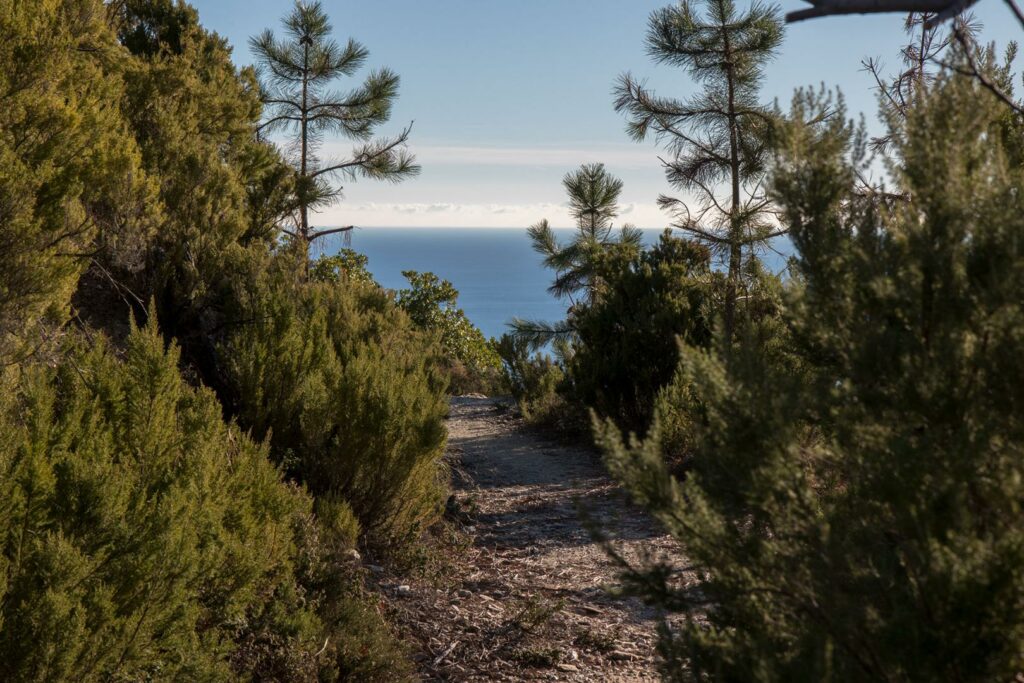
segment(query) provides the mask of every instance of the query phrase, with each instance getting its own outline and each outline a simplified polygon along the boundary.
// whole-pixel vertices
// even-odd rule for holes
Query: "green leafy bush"
[[[324,254],[311,263],[309,279],[321,282],[352,282],[377,285],[376,281],[368,269],[368,257],[351,249],[346,248],[333,255]]]
[[[657,245],[645,250],[629,244],[611,245],[595,255],[591,267],[594,279],[599,283],[590,302],[573,307],[569,320],[576,334],[574,352],[568,365],[574,399],[605,417],[611,418],[625,431],[644,435],[652,419],[657,395],[671,381],[678,363],[678,342],[705,348],[711,344],[715,310],[715,288],[721,289],[721,277],[711,272],[709,251],[695,242],[676,238],[667,230]]]
[[[697,350],[686,351],[680,370],[697,392],[694,471],[682,482],[665,471],[657,424],[646,442],[625,443],[613,427],[600,430],[611,469],[683,544],[700,582],[699,591],[685,588],[667,565],[628,574],[632,589],[689,617],[680,629],[664,629],[665,674],[672,680],[814,681],[1013,680],[1024,668],[1024,527],[1020,513],[1024,492],[1024,310],[1024,206],[1020,119],[975,81],[947,72],[916,95],[905,120],[889,119],[893,182],[890,196],[864,194],[860,141],[839,115],[818,126],[807,126],[804,115],[782,130],[773,186],[792,230],[800,279],[785,293],[785,319],[808,370],[795,374],[751,335],[740,341],[727,361]]]
[[[238,421],[261,437],[269,437],[275,458],[318,495],[339,495],[350,504],[363,529],[378,539],[408,536],[433,520],[442,499],[440,458],[447,438],[443,420],[447,410],[444,381],[437,369],[440,351],[428,335],[419,331],[385,291],[369,284],[320,282],[296,283],[285,256],[283,268],[263,274],[264,283],[238,291],[239,318],[248,322],[234,328],[222,351]]]
[[[123,363],[101,340],[91,349],[71,352],[57,368],[29,367],[6,374],[0,401],[0,429],[5,447],[0,451],[0,619],[0,678],[7,680],[166,680],[228,678],[236,633],[248,614],[261,609],[292,584],[293,522],[310,508],[304,494],[283,484],[264,449],[222,421],[220,407],[211,391],[188,388],[177,373],[177,349],[168,350],[154,326],[131,333]],[[314,646],[316,618],[299,610],[292,618],[295,652]]]
[[[488,340],[457,305],[459,293],[449,281],[440,279],[432,273],[420,273],[412,270],[403,272],[411,287],[398,291],[396,300],[418,327],[440,335],[440,340],[448,361],[448,373],[454,393],[484,392],[491,393],[500,388],[500,372],[501,362],[493,341]]]

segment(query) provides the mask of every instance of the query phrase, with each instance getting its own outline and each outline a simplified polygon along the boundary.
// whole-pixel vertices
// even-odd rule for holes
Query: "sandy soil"
[[[655,615],[637,600],[612,598],[607,589],[615,585],[617,572],[601,545],[593,541],[578,512],[582,509],[615,537],[621,552],[634,558],[640,550],[674,554],[675,545],[651,520],[630,504],[604,472],[594,452],[557,445],[530,430],[494,400],[479,398],[454,398],[449,421],[449,456],[455,475],[456,492],[449,502],[449,515],[461,521],[472,542],[466,551],[453,553],[454,579],[441,582],[384,586],[393,620],[419,651],[417,658],[422,678],[432,681],[587,681],[636,682],[657,680],[654,655]]]

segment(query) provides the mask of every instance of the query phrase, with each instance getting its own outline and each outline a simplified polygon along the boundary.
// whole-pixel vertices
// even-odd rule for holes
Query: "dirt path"
[[[532,432],[489,399],[454,398],[449,423],[449,453],[455,474],[456,491],[448,511],[463,522],[473,544],[453,560],[458,566],[454,580],[437,585],[392,586],[390,602],[401,629],[420,648],[419,667],[425,681],[538,681],[542,680],[632,682],[657,680],[654,667],[654,614],[637,601],[614,599],[605,590],[616,583],[616,569],[581,523],[577,503],[614,535],[627,557],[641,549],[671,552],[674,546],[647,517],[626,502],[591,452],[557,445]]]

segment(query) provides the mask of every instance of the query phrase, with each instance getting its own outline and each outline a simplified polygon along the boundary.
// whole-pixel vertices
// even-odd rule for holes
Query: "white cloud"
[[[322,226],[354,224],[369,227],[513,227],[524,228],[546,218],[555,227],[567,227],[573,224],[566,204],[545,202],[517,204],[447,203],[387,203],[370,202],[362,203],[341,204],[316,216],[315,224]],[[630,203],[623,206],[621,216],[639,227],[664,227],[666,217],[654,203]]]

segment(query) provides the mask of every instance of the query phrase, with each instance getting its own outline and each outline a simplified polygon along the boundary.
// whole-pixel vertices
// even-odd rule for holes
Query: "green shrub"
[[[361,535],[361,526],[351,506],[346,500],[336,493],[329,492],[317,497],[314,506],[316,516],[321,528],[326,531],[344,548],[355,548]]]
[[[255,133],[263,107],[253,69],[236,69],[226,40],[201,25],[197,11],[187,3],[174,0],[128,0],[107,5],[122,46],[117,55],[124,92],[119,109],[140,152],[145,173],[160,189],[153,203],[159,219],[155,235],[147,244],[144,269],[136,278],[114,269],[111,274],[141,296],[154,298],[164,333],[178,341],[187,364],[195,368],[206,383],[221,392],[224,383],[220,368],[214,365],[216,338],[231,310],[224,292],[236,284],[234,278],[251,274],[236,265],[263,258],[276,247],[293,199],[290,171],[274,147]]]
[[[311,263],[309,276],[311,280],[321,282],[352,282],[375,285],[379,286],[368,269],[368,257],[351,249],[344,249],[333,255],[324,254]]]
[[[101,339],[90,347],[84,341],[54,368],[35,366],[8,370],[3,377],[0,408],[0,614],[0,677],[4,680],[344,680],[403,681],[409,672],[406,654],[383,621],[349,554],[359,527],[346,503],[328,496],[318,500],[314,517],[308,495],[283,481],[264,448],[222,421],[221,408],[210,390],[189,388],[178,375],[176,348],[167,349],[153,325],[130,334],[122,362]]]
[[[398,683],[413,680],[408,649],[394,634],[381,615],[383,610],[378,597],[364,587],[361,567],[352,557],[349,541],[356,528],[355,520],[346,509],[347,505],[338,496],[318,496],[316,503],[318,517],[303,517],[297,526],[298,552],[295,562],[299,591],[290,597],[291,602],[278,600],[255,644],[254,653],[260,655],[269,650],[271,656],[265,659],[260,656],[251,658],[258,664],[265,662],[272,665],[262,669],[247,662],[236,668],[258,680],[296,680],[347,681],[373,683]],[[296,660],[291,649],[274,648],[283,630],[281,623],[289,624],[295,612],[307,607],[314,610],[323,627],[310,662],[301,662],[309,667],[297,677],[286,668]]]
[[[567,436],[585,432],[586,421],[584,411],[578,406],[565,399],[565,385],[567,378],[565,370],[566,356],[571,350],[565,342],[556,342],[555,349],[560,358],[540,353],[531,354],[532,341],[517,334],[505,334],[497,345],[498,352],[502,360],[505,380],[520,411],[526,420],[539,426],[550,428]]]
[[[442,496],[440,458],[447,438],[443,420],[447,410],[444,381],[437,370],[440,351],[426,334],[418,331],[385,291],[369,284],[323,282],[297,283],[286,264],[281,270],[263,274],[264,283],[239,291],[239,317],[249,323],[234,328],[222,351],[238,420],[260,437],[269,436],[275,458],[317,494],[339,495],[350,504],[363,529],[378,539],[411,535],[435,518]]]
[[[698,589],[684,587],[668,566],[628,574],[631,587],[666,608],[689,617],[662,631],[666,674],[671,680],[790,681],[1012,681],[1024,668],[1024,523],[1020,514],[1024,491],[1024,239],[1024,162],[1020,154],[1021,120],[974,80],[946,72],[914,97],[905,121],[889,119],[894,193],[883,198],[863,194],[859,141],[840,115],[811,127],[802,114],[782,130],[773,186],[791,227],[800,279],[785,293],[785,320],[809,370],[802,374],[775,360],[754,335],[742,339],[727,360],[691,349],[679,369],[696,389],[701,408],[694,416],[694,471],[682,482],[665,471],[657,425],[646,442],[625,443],[614,429],[601,430],[611,469],[684,545],[688,563],[702,580]]]
[[[495,342],[487,339],[458,306],[458,292],[449,281],[440,279],[432,273],[420,273],[412,270],[403,272],[411,287],[398,291],[396,300],[419,328],[438,334],[447,360],[446,365],[452,391],[457,394],[474,392],[493,393],[501,388],[500,377],[501,361],[495,347]]]
[[[328,284],[296,285],[293,275],[305,270],[279,243],[279,228],[294,199],[289,170],[275,150],[255,134],[262,107],[253,71],[234,68],[226,41],[201,27],[195,9],[177,0],[41,0],[0,6],[0,223],[0,641],[0,680],[402,680],[410,673],[404,650],[396,644],[350,553],[364,524],[373,531],[410,534],[433,514],[441,495],[438,460],[443,443],[444,386],[435,369],[439,353],[384,294],[364,288],[350,296]],[[273,324],[302,333],[315,328],[326,354],[312,366],[291,366],[298,384],[280,386],[284,400],[275,404],[274,368],[250,362],[260,394],[242,396],[223,351],[250,332],[270,334]],[[115,341],[91,341],[65,329],[73,294],[78,317],[112,331]],[[292,463],[320,494],[315,506],[299,485],[284,482],[272,459]],[[135,294],[151,295],[150,326],[139,332],[127,323]],[[271,358],[297,349],[257,336],[245,348]],[[250,420],[243,428],[281,437],[262,445],[222,418],[225,412]],[[101,286],[81,287],[80,276],[90,264]],[[259,286],[276,266],[277,288]],[[171,350],[155,330],[158,310]],[[258,326],[243,316],[267,313]],[[237,293],[255,283],[248,300]]]
[[[310,507],[306,496],[284,485],[262,448],[222,421],[220,407],[210,391],[188,388],[177,373],[177,349],[167,350],[154,325],[131,333],[122,363],[101,340],[91,349],[72,352],[57,368],[29,367],[7,373],[0,401],[0,427],[4,445],[0,452],[0,619],[0,678],[7,680],[166,680],[227,678],[236,632],[250,611],[264,609],[277,591],[289,589],[294,550],[292,523]],[[297,652],[315,645],[311,628],[295,628],[292,646]],[[315,618],[307,614],[307,626],[315,626]]]
[[[573,355],[568,365],[573,399],[615,421],[624,431],[645,434],[653,415],[656,396],[671,381],[678,363],[678,342],[705,348],[711,345],[716,282],[722,279],[711,271],[709,250],[691,241],[675,238],[666,230],[658,244],[646,250],[627,244],[611,245],[596,254],[591,265],[594,279],[599,283],[591,300],[572,309],[569,320],[576,334]]]
[[[795,344],[782,313],[783,283],[778,277],[766,272],[757,259],[753,259],[744,266],[742,294],[733,346],[744,345],[760,350],[761,361],[782,369],[791,378],[804,378],[808,371],[807,364],[795,350]],[[697,465],[692,457],[697,445],[697,430],[702,414],[702,392],[685,363],[681,365],[677,362],[672,380],[659,391],[653,403],[653,414],[650,419],[658,424],[659,442],[666,461],[676,472]],[[682,353],[677,358],[698,349],[707,351],[714,342],[707,338],[703,344],[695,342],[692,337],[680,336],[678,340]],[[715,285],[715,291],[719,291],[722,284],[719,280]],[[714,296],[714,300],[720,301],[722,297]]]
[[[41,0],[28,3],[4,3],[0,8],[0,86],[4,99],[0,112],[0,364],[26,356],[41,346],[47,330],[65,323],[72,294],[91,256],[133,271],[142,263],[141,255],[153,228],[149,207],[155,190],[140,168],[139,153],[117,109],[124,90],[115,68],[118,45],[105,19],[106,6],[101,0]]]

